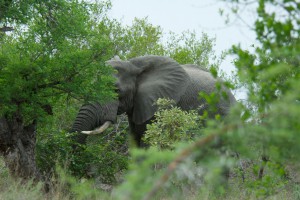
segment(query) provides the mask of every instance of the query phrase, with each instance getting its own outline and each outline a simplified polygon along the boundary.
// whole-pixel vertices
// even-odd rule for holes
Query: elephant
[[[111,124],[115,122],[118,114],[126,113],[128,119],[130,130],[138,147],[143,147],[142,137],[146,129],[146,125],[152,122],[157,108],[156,101],[160,98],[167,98],[173,100],[177,106],[184,110],[197,109],[200,115],[206,110],[210,110],[204,98],[199,100],[199,92],[204,92],[210,94],[216,90],[216,83],[219,78],[214,78],[208,70],[192,64],[181,65],[169,57],[152,55],[147,55],[134,58],[124,61],[118,58],[113,58],[105,63],[116,70],[116,80],[115,85],[117,89],[118,99],[104,104],[101,104],[96,102],[87,104],[81,107],[72,127],[72,132],[80,132],[85,134],[79,134],[77,141],[84,144],[87,134],[97,134],[102,132]],[[229,112],[231,106],[235,104],[236,100],[232,93],[226,87],[222,87],[222,91],[227,95],[221,97],[216,105],[216,112],[210,114],[218,114],[225,117]]]

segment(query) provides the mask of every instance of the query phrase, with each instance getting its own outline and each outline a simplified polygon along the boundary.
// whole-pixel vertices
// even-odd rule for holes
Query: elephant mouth
[[[132,113],[133,106],[133,102],[132,99],[125,96],[121,97],[123,96],[119,96],[119,103],[118,112],[117,110],[118,115],[121,114],[125,113],[129,114]]]
[[[128,111],[125,107],[125,105],[120,102],[120,103],[117,113],[119,115],[124,113],[128,113]]]

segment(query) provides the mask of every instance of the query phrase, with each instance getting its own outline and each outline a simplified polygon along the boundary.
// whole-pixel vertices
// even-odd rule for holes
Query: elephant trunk
[[[102,105],[96,102],[97,103],[90,103],[82,106],[78,113],[73,125],[71,129],[71,132],[78,132],[78,134],[74,137],[75,141],[81,144],[84,144],[86,140],[87,136],[87,135],[81,133],[81,131],[89,131],[94,129],[102,125],[103,124],[107,121],[115,122],[117,115],[118,105],[118,101],[115,101]]]

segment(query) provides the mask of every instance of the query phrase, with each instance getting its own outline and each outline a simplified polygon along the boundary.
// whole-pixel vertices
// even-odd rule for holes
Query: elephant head
[[[116,86],[118,88],[119,100],[119,105],[118,114],[125,112],[132,117],[133,123],[137,124],[141,124],[152,118],[156,110],[155,103],[158,98],[167,98],[172,99],[178,102],[182,94],[184,93],[187,86],[187,75],[184,69],[177,63],[170,58],[157,56],[145,56],[128,60],[130,61],[112,60],[108,61],[107,63],[116,69],[117,73],[116,75],[117,79]]]
[[[145,130],[146,124],[153,118],[154,114],[157,109],[155,103],[158,98],[166,98],[174,100],[178,105],[184,109],[195,109],[204,103],[198,100],[198,93],[202,91],[210,93],[214,90],[216,80],[206,71],[191,65],[182,66],[170,58],[161,56],[143,56],[124,61],[117,58],[107,61],[107,64],[113,67],[116,71],[116,86],[118,94],[118,100],[104,105],[96,103],[83,106],[79,112],[72,129],[74,131],[81,131],[87,134],[95,134],[101,132],[112,122],[114,122],[118,114],[127,113],[132,134],[133,133],[139,145],[141,136]],[[231,102],[220,104],[220,114],[228,112],[224,112],[235,99],[228,90]],[[93,131],[90,131],[101,125],[101,127]]]

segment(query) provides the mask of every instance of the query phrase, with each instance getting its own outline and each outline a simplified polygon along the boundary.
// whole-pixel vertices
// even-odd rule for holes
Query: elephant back
[[[199,97],[199,92],[204,92],[210,94],[216,90],[216,85],[217,81],[222,81],[213,77],[211,73],[207,70],[195,65],[182,65],[183,69],[185,70],[189,77],[190,81],[184,94],[181,98],[177,105],[184,110],[199,109],[200,116],[206,110],[208,110],[208,105],[205,99]],[[229,90],[224,86],[221,90],[226,92],[227,96],[226,98],[222,97],[217,104],[217,113],[209,113],[212,114],[219,114],[223,116],[227,115],[231,106],[236,102],[235,98]]]

